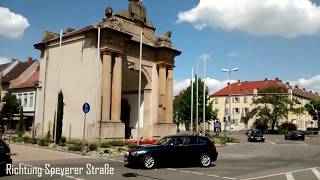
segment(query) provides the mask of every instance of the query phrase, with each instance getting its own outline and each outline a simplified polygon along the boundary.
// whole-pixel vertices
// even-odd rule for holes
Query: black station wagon
[[[126,153],[124,158],[126,162],[130,165],[142,165],[145,169],[150,169],[161,164],[168,164],[179,163],[183,164],[195,162],[204,167],[210,166],[213,161],[216,161],[218,154],[215,146],[207,137],[201,136],[195,136],[168,136],[161,139],[155,143],[155,145],[140,146],[136,148],[131,149]]]

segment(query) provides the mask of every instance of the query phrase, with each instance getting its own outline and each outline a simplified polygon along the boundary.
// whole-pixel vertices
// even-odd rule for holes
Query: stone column
[[[115,57],[115,62],[113,67],[112,84],[112,91],[111,110],[111,120],[114,122],[121,122],[120,117],[121,119],[121,101],[122,83],[122,57],[118,57]]]
[[[166,70],[165,66],[161,65],[159,67],[159,87],[158,106],[158,121],[159,123],[163,123],[167,120],[165,120],[166,116],[166,84],[167,86],[166,79]]]
[[[167,69],[167,73],[166,90],[166,122],[169,123],[173,123],[173,91],[173,69],[172,67],[168,67]]]
[[[102,114],[102,121],[109,121],[110,119],[110,112],[111,88],[111,73],[112,57],[111,53],[103,53],[102,58],[102,84],[101,89],[102,87],[102,110],[101,108]]]

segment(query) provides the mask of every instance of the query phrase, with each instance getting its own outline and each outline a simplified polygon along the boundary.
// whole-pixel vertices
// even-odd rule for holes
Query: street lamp
[[[228,120],[231,121],[231,102],[232,104],[231,95],[231,73],[234,72],[241,70],[239,68],[227,69],[223,68],[225,69],[221,69],[222,72],[226,72],[229,73],[229,81],[228,79],[229,93],[228,97],[229,103],[229,107]],[[224,122],[225,130],[226,133],[226,122]]]

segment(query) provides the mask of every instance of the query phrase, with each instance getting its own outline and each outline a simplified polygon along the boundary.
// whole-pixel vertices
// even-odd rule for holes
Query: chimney
[[[228,82],[227,84],[229,87],[230,83],[230,82]]]
[[[37,66],[36,71],[38,72],[40,70],[40,66]]]
[[[27,63],[28,62],[30,64],[34,63],[33,62],[33,58],[32,57],[28,57]]]
[[[239,83],[242,81],[238,80],[238,84]]]
[[[313,93],[311,89],[309,92],[312,93]]]
[[[315,92],[316,95],[319,95],[318,92]]]
[[[307,91],[305,90],[307,89],[303,88],[304,91]]]
[[[265,82],[269,81],[267,80],[269,79],[265,78]]]

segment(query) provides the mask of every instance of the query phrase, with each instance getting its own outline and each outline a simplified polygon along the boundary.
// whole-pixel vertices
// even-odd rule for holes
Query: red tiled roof
[[[29,60],[25,62],[20,62],[7,74],[3,77],[3,82],[9,82],[17,78],[27,69],[32,65],[35,60]]]
[[[36,85],[34,84],[39,82],[39,76],[40,66],[38,66],[27,79],[22,82],[23,83],[18,84],[13,87],[10,88],[15,89],[28,88],[32,88]]]
[[[240,82],[240,81],[231,84],[231,90],[230,92],[229,90],[229,86],[227,86],[216,92],[212,94],[211,93],[211,97],[227,96],[231,93],[231,95],[253,95],[255,89],[259,90],[270,87],[275,86],[284,86],[288,88],[292,88],[293,94],[296,96],[304,97],[304,98],[316,100],[320,100],[320,96],[310,92],[294,87],[289,86],[286,84],[282,83],[282,81],[278,79],[274,79],[276,80],[253,81],[249,82]]]
[[[258,81],[244,82],[240,82],[232,83],[231,86],[231,90],[230,92],[229,90],[229,86],[227,86],[220,90],[216,92],[211,95],[212,97],[219,96],[228,96],[230,93],[231,92],[232,95],[250,95],[254,93],[254,89],[258,89],[257,90],[278,85],[282,82],[278,80],[266,80],[264,81]]]

